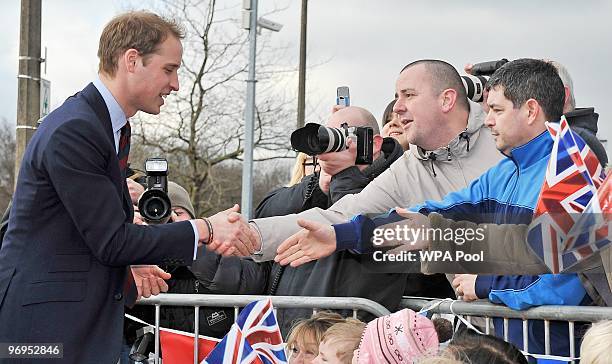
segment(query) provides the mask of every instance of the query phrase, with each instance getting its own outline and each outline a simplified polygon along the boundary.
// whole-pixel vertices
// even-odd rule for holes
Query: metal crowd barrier
[[[495,304],[482,300],[470,302],[435,299],[419,297],[404,297],[400,304],[400,309],[407,308],[418,311],[425,307],[430,306],[435,302],[442,301],[438,305],[429,310],[434,313],[463,315],[470,323],[472,317],[481,317],[485,319],[485,333],[490,334],[492,326],[491,318],[503,318],[503,328],[504,340],[508,342],[508,327],[509,319],[522,319],[523,343],[523,351],[529,353],[528,346],[529,335],[528,320],[544,320],[545,346],[545,355],[550,355],[550,321],[563,321],[568,322],[569,334],[570,357],[564,357],[568,362],[576,359],[574,328],[575,322],[595,322],[612,318],[612,307],[574,306],[541,306],[519,311],[511,309],[505,306]],[[531,356],[538,357],[536,353]]]
[[[316,297],[294,296],[270,296],[248,295],[216,295],[194,294],[162,294],[140,299],[137,304],[155,306],[155,364],[159,363],[160,338],[159,334],[160,318],[160,306],[194,306],[194,363],[198,363],[199,312],[199,307],[234,307],[234,320],[238,315],[239,309],[254,301],[271,298],[275,312],[279,308],[311,308],[314,314],[320,309],[349,309],[353,311],[353,317],[357,317],[357,311],[364,311],[378,317],[391,314],[386,308],[378,303],[364,298],[346,297]]]

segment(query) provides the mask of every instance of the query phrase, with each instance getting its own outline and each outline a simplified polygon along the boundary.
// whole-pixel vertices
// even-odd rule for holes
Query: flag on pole
[[[245,336],[236,323],[234,323],[231,328],[230,331],[215,347],[201,364],[263,364],[259,356],[246,339]]]
[[[281,333],[275,316],[271,299],[268,299],[249,303],[241,312],[231,330],[205,360],[205,364],[246,363],[279,364],[287,362]],[[257,361],[253,361],[252,354],[256,355]]]
[[[527,240],[528,244],[553,273],[558,273],[589,257],[597,250],[610,243],[609,237],[603,237],[602,222],[586,221],[603,216],[599,203],[600,197],[598,191],[604,180],[604,172],[595,155],[581,137],[572,132],[564,116],[559,123],[546,123],[548,130],[554,140],[553,147],[534,215],[534,218],[529,228]]]

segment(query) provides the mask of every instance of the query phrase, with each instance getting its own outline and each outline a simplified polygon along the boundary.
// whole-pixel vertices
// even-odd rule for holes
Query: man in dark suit
[[[126,289],[133,276],[140,295],[158,294],[169,275],[154,266],[133,268],[131,274],[129,266],[139,264],[181,263],[191,264],[198,246],[203,244],[221,254],[249,254],[253,252],[252,237],[245,221],[238,218],[236,207],[207,218],[154,226],[139,226],[132,224],[133,212],[125,177],[129,147],[130,126],[127,119],[139,111],[158,114],[166,96],[179,88],[177,72],[182,58],[182,31],[177,24],[148,12],[130,12],[114,18],[105,28],[101,36],[98,54],[100,61],[98,78],[46,117],[28,145],[21,165],[7,231],[0,253],[0,343],[62,343],[64,363],[116,363],[120,350]]]

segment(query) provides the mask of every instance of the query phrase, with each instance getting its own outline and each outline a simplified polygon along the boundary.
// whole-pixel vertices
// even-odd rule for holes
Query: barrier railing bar
[[[159,364],[160,360],[160,338],[159,334],[160,322],[160,306],[159,304],[155,306],[155,364]]]
[[[195,306],[194,317],[194,325],[195,323],[194,330],[194,364],[198,364],[199,350],[199,306]]]
[[[609,319],[612,315],[612,307],[578,306],[540,306],[520,311],[511,309],[505,306],[491,303],[483,300],[479,300],[470,302],[456,301],[453,304],[454,311],[466,315],[496,317],[502,317],[533,320],[534,319],[556,321],[580,321],[595,322]],[[409,308],[419,311],[423,306],[431,304],[432,300],[440,300],[438,299],[426,299],[419,297],[406,297],[400,301],[400,308]],[[452,301],[445,301],[430,311],[435,313],[450,313],[450,305]]]
[[[264,299],[271,298],[274,306],[278,308],[318,308],[325,307],[325,309],[356,309],[360,311],[368,312],[378,317],[390,314],[390,311],[378,303],[364,298],[350,297],[316,297],[294,296],[267,296],[245,295],[214,295],[192,294],[158,294],[160,295],[143,298],[136,303],[139,304],[172,306],[194,306],[217,307],[234,307],[236,311],[247,304],[254,301]]]
[[[522,320],[523,341],[523,350],[526,352],[528,352],[528,344],[529,340],[528,329],[528,321],[526,320]]]
[[[546,355],[550,355],[550,322],[549,320],[545,320],[544,322],[545,342],[545,353]]]
[[[508,342],[509,332],[509,319],[507,318],[503,318],[503,333],[504,339],[507,343]]]
[[[575,322],[572,321],[568,322],[569,331],[570,357],[575,358],[575,346],[574,327],[574,323]],[[574,362],[572,359],[571,363],[573,364]]]

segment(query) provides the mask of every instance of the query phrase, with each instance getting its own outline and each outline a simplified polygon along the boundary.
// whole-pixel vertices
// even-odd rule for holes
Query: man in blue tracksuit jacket
[[[447,195],[442,201],[427,201],[408,210],[426,215],[435,212],[454,220],[463,220],[480,223],[515,224],[528,224],[531,220],[545,176],[546,168],[554,142],[545,127],[545,120],[558,120],[562,114],[564,95],[563,85],[554,67],[546,62],[530,59],[521,59],[506,64],[493,75],[487,85],[489,92],[487,103],[491,109],[484,124],[491,128],[496,141],[496,147],[507,157],[464,189]],[[536,276],[477,276],[475,289],[478,297],[486,298],[495,303],[502,303],[514,309],[521,309],[541,305],[583,305],[590,301],[576,274],[548,275]],[[333,226],[334,231],[326,236],[335,236],[336,250],[349,249],[367,252],[376,227],[401,221],[406,219],[392,209],[389,213],[371,219],[363,215],[355,216],[350,222]],[[569,356],[569,337],[567,324],[551,322],[551,354]],[[529,321],[529,353],[544,353],[544,330],[542,321]],[[510,320],[508,340],[522,349],[523,345],[521,320]],[[497,335],[503,336],[503,326],[500,318],[495,326]],[[315,227],[323,229],[320,225],[312,225],[311,234]]]

